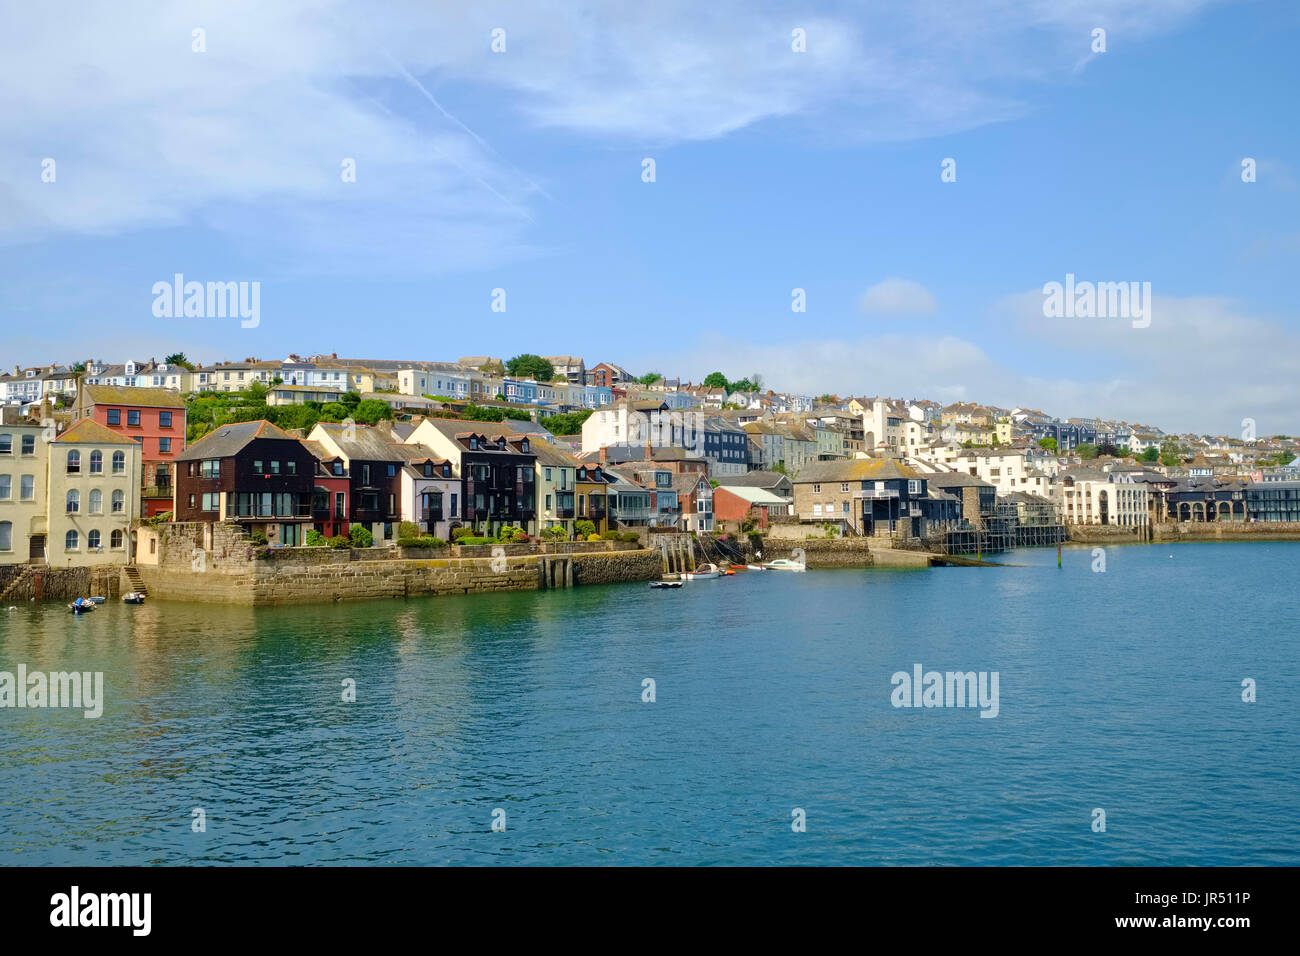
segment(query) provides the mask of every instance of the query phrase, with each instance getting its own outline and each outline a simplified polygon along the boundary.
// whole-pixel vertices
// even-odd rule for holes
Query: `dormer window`
[[[469,446],[471,450],[478,450],[478,443],[477,438],[471,437],[469,440]]]
[[[529,449],[528,439],[521,440],[520,445],[522,452],[527,453]]]

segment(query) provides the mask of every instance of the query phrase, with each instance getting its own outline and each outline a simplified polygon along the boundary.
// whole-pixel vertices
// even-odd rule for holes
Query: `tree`
[[[382,420],[392,420],[394,416],[393,409],[388,403],[378,399],[370,399],[359,402],[352,414],[353,419],[358,423],[369,425],[373,425]]]
[[[707,388],[717,388],[728,389],[728,382],[725,376],[720,372],[713,372],[704,379],[703,385]]]
[[[183,351],[165,356],[163,362],[169,365],[178,365],[192,371],[194,366],[188,359]]]
[[[1142,453],[1139,460],[1146,462],[1156,462],[1160,456],[1159,452],[1154,446],[1150,446]]]
[[[506,367],[501,361],[489,361],[479,367],[479,371],[486,375],[495,376],[503,376],[506,372]]]
[[[1081,443],[1075,448],[1076,453],[1083,459],[1088,460],[1097,458],[1100,452],[1097,446],[1089,443]]]
[[[1049,436],[1043,438],[1038,441],[1039,446],[1044,449],[1055,453],[1058,449],[1057,439]]]
[[[355,391],[348,391],[343,394],[339,402],[348,409],[353,410],[357,407],[361,400],[360,393]]]
[[[659,372],[650,372],[636,379],[639,384],[646,386],[648,386],[664,376]]]
[[[511,376],[529,378],[543,382],[553,381],[556,371],[550,362],[539,356],[529,353],[523,353],[512,358],[505,363],[505,368]]]
[[[250,383],[245,391],[247,398],[255,402],[264,402],[269,390],[266,386],[259,382],[255,381]]]

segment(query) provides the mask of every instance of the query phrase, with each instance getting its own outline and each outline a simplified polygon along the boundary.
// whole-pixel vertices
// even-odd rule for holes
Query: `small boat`
[[[757,564],[746,565],[746,570],[760,571],[765,570],[764,566]]]
[[[719,578],[721,575],[718,568],[713,563],[706,563],[698,566],[696,570],[691,572],[687,572],[683,574],[684,580],[706,580]]]
[[[777,570],[797,572],[802,572],[806,571],[806,566],[803,562],[798,562],[788,559],[775,559],[775,560],[764,563],[763,567],[768,570]]]
[[[95,604],[102,604],[106,602],[106,597],[102,596],[92,596],[87,599]]]
[[[651,582],[649,586],[652,588],[679,588],[683,586],[681,581],[657,581],[655,582]]]
[[[67,606],[75,614],[81,614],[90,611],[95,610],[97,606],[93,601],[88,598],[77,598]]]
[[[133,591],[123,595],[122,600],[124,603],[131,604],[143,604],[146,596],[142,593]]]
[[[746,570],[751,568],[751,566],[740,564],[731,564],[730,567],[731,570]]]

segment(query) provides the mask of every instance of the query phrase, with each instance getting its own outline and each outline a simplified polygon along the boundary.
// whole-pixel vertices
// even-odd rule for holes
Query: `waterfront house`
[[[1150,488],[1145,484],[1113,482],[1111,475],[1098,469],[1080,466],[1063,470],[1059,476],[1058,489],[1061,518],[1068,524],[1132,527],[1145,527],[1150,521]]]
[[[768,529],[771,517],[785,517],[789,512],[789,505],[786,500],[762,488],[742,486],[720,486],[713,491],[712,507],[717,529],[721,531],[742,531],[746,522],[752,522],[751,528],[761,531]]]
[[[572,538],[577,515],[577,473],[579,460],[536,435],[512,432],[511,438],[526,437],[530,439],[529,449],[535,456],[535,479],[538,532],[555,527],[563,528]],[[506,421],[503,425],[514,424]]]
[[[184,522],[237,521],[249,531],[263,532],[270,542],[285,545],[302,545],[305,528],[312,522],[312,509],[318,458],[300,441],[266,420],[219,425],[177,456],[177,469],[174,520]]]
[[[300,442],[316,459],[316,463],[311,511],[313,529],[328,538],[349,534],[349,520],[350,477],[345,459],[341,456],[331,453],[322,443],[304,439]]]
[[[86,384],[81,387],[71,413],[72,423],[90,419],[140,444],[142,460],[141,503],[135,508],[137,516],[148,518],[173,510],[174,473],[175,463],[186,446],[186,403],[178,392],[163,388]]]
[[[54,429],[22,415],[18,405],[0,406],[0,565],[31,563],[42,564],[46,561],[48,525],[48,475],[50,459],[49,444],[54,437]]]
[[[916,538],[925,536],[929,500],[927,478],[897,460],[886,458],[865,458],[840,461],[815,462],[808,465],[793,479],[794,511],[802,521],[835,523],[845,531],[862,535],[892,536]]]
[[[391,440],[391,435],[385,430],[370,426],[321,422],[314,427],[308,437],[324,446],[330,454],[340,456],[347,465],[350,481],[350,524],[364,524],[377,542],[395,540],[397,523],[403,520],[400,499],[402,480],[400,472],[409,459],[407,453]]]
[[[136,441],[87,417],[76,422],[48,444],[48,533],[47,562],[52,566],[79,566],[131,562],[131,523],[140,517],[139,506],[142,475],[142,449]]]
[[[433,454],[452,463],[453,473],[462,483],[460,514],[454,518],[492,536],[504,525],[517,526],[534,535],[537,530],[536,454],[532,450],[532,438],[523,434],[503,433],[501,425],[458,420],[427,418],[420,421],[406,442],[427,445]]]
[[[650,490],[630,476],[614,468],[606,468],[604,473],[607,480],[606,491],[609,504],[611,524],[620,524],[628,528],[649,526],[654,515]]]
[[[703,473],[675,473],[672,478],[673,489],[676,493],[681,514],[681,527],[683,531],[698,532],[712,532],[715,528],[715,519],[713,505],[714,489]]]
[[[794,503],[793,480],[788,475],[774,471],[754,470],[742,475],[731,475],[717,479],[719,487],[755,487],[763,489],[778,496],[790,504]]]
[[[608,480],[602,464],[579,461],[575,469],[575,482],[577,510],[575,520],[588,520],[592,522],[597,533],[603,532],[610,529],[608,494]]]

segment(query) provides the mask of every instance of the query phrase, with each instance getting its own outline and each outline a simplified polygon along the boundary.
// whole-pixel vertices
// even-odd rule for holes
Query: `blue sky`
[[[1300,166],[1295,119],[1300,8],[1285,2],[982,0],[889,4],[690,2],[565,4],[385,5],[386,15],[349,2],[235,3],[153,6],[129,1],[67,19],[40,5],[0,12],[0,304],[3,365],[152,356],[180,350],[199,361],[314,353],[435,360],[467,354],[571,354],[697,379],[717,368],[735,378],[757,372],[774,388],[1032,405],[1060,415],[1115,416],[1174,429],[1236,434],[1250,417],[1261,434],[1300,432],[1300,324],[1294,291],[1300,250]],[[1070,273],[1082,280],[1151,282],[1155,305],[1148,329],[1120,319],[1045,319],[1041,287]],[[179,272],[194,281],[260,281],[261,322],[251,330],[228,318],[154,318],[152,285]],[[490,311],[492,289],[506,289],[507,312]],[[806,289],[807,312],[790,311],[793,288]],[[957,182],[940,182],[940,162],[955,159]],[[1257,181],[1241,182],[1242,158],[1256,160]],[[357,182],[341,181],[342,159],[356,159]],[[791,51],[791,29],[806,31],[807,52]],[[56,182],[41,182],[41,161],[56,159]],[[1091,52],[1093,28],[1106,29],[1106,52]],[[492,29],[505,29],[506,52],[491,52]],[[643,158],[656,160],[656,182],[641,181]],[[192,29],[205,29],[205,52],[192,51]]]

